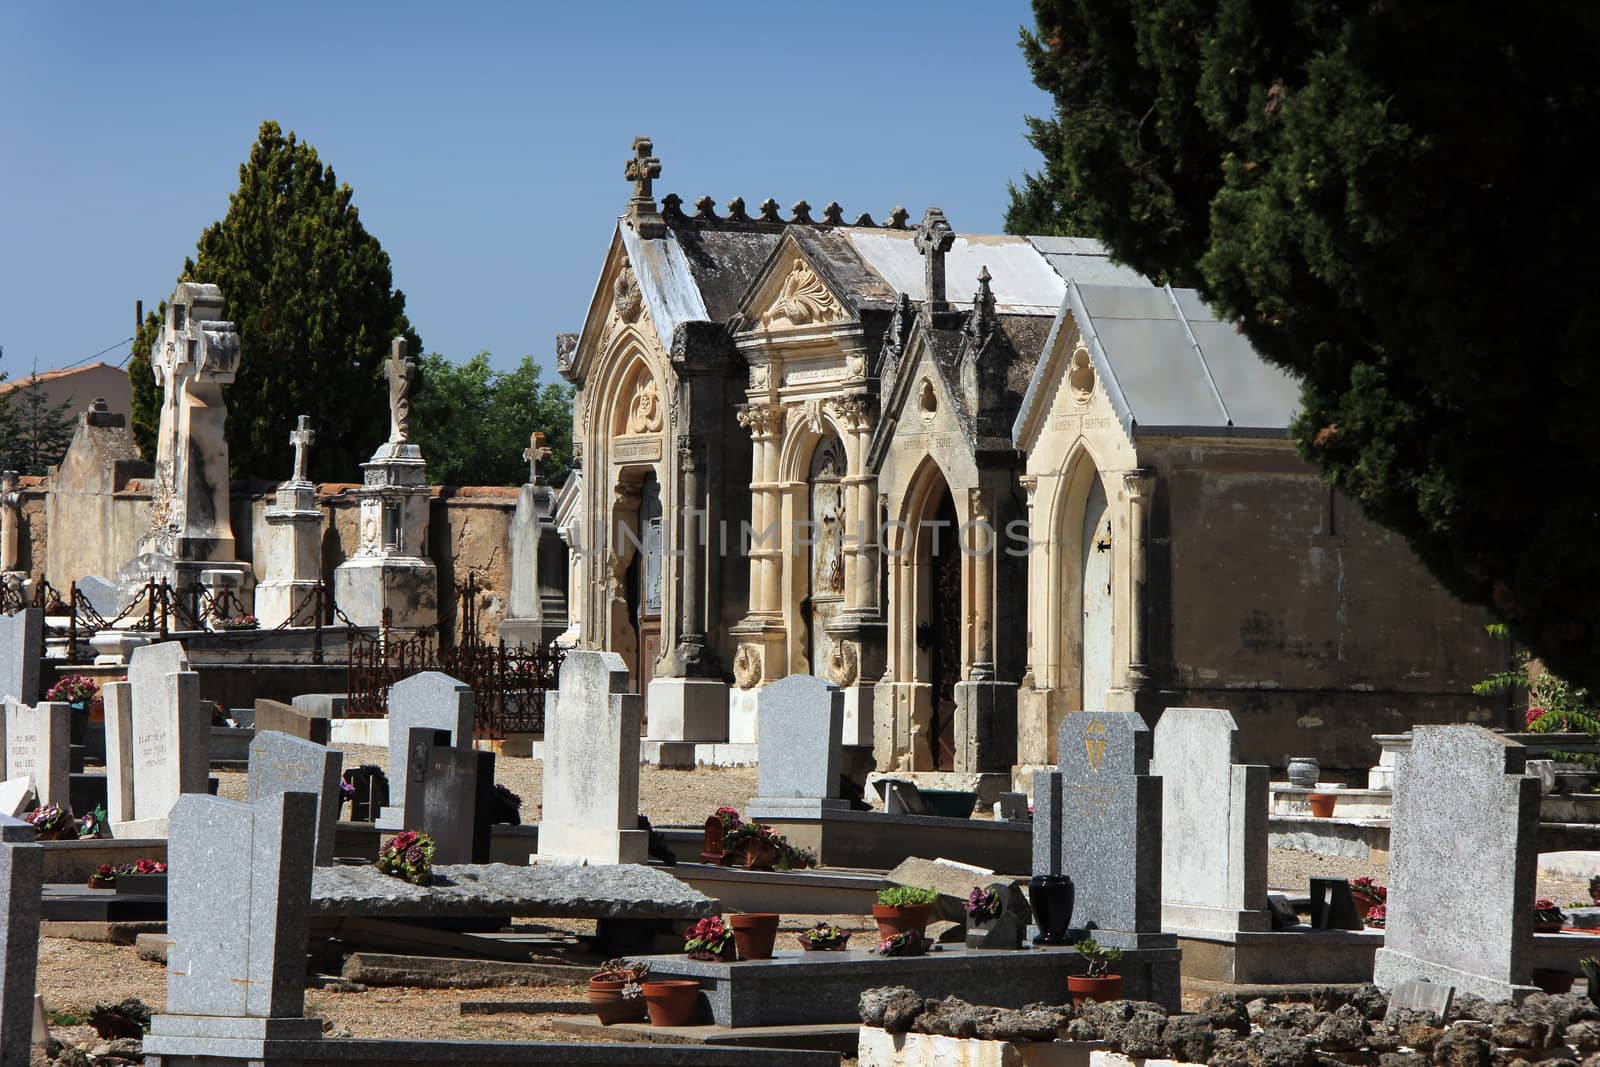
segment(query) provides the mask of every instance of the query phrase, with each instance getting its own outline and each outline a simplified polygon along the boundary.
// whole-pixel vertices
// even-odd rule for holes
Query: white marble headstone
[[[69,748],[71,709],[66,703],[44,702],[32,707],[7,700],[5,710],[5,779],[32,777],[39,804],[57,803],[64,806],[70,803]]]

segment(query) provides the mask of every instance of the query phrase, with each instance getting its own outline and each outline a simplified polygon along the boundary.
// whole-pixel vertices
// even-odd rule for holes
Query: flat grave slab
[[[654,1027],[647,1022],[601,1024],[596,1018],[557,1018],[550,1021],[550,1029],[584,1038],[599,1038],[610,1041],[633,1041],[660,1044],[690,1044],[779,1048],[821,1049],[840,1055],[855,1055],[861,1028],[859,1024],[819,1024],[730,1028],[707,1024],[668,1028]],[[463,1002],[462,1013],[467,1015],[466,1006]]]
[[[723,866],[694,862],[680,862],[666,870],[691,887],[721,901],[724,910],[755,912],[776,911],[783,914],[869,914],[878,892],[889,885],[880,874],[865,872],[845,872],[832,869],[782,872],[747,870],[741,867]]]
[[[113,889],[90,889],[81,884],[48,884],[43,887],[41,916],[44,920],[55,922],[143,922],[164,921],[167,916],[166,894],[147,894],[119,893]]]
[[[665,871],[639,865],[546,866],[468,865],[435,866],[433,886],[418,887],[366,865],[318,868],[312,873],[311,918],[335,916],[405,917],[410,918],[514,916],[562,918],[651,919],[695,919],[720,913],[718,902],[693,889]]]
[[[814,818],[765,818],[760,821],[785,835],[792,843],[813,849],[824,866],[889,869],[914,856],[935,856],[1010,874],[1028,874],[1033,866],[1033,822],[983,819],[960,819],[921,815],[891,815],[876,811],[828,810]]]
[[[298,1067],[345,1067],[350,1064],[391,1065],[402,1062],[411,1067],[455,1067],[459,1065],[560,1065],[564,1067],[630,1067],[635,1064],[659,1067],[838,1067],[839,1053],[791,1049],[735,1047],[697,1044],[658,1044],[530,1042],[465,1042],[392,1040],[349,1038],[297,1039],[269,1038],[255,1043],[249,1058],[294,1064]],[[194,1062],[190,1057],[228,1055],[235,1050],[223,1047],[235,1042],[151,1035],[144,1038],[145,1067],[165,1067]]]
[[[878,986],[908,985],[927,997],[957,996],[974,1003],[1019,1007],[1036,1002],[1066,1002],[1066,976],[1085,972],[1085,960],[1072,948],[1034,948],[1014,951],[970,949],[962,945],[945,945],[922,957],[881,957],[862,947],[836,953],[778,949],[771,960],[724,963],[691,960],[681,955],[647,957],[653,978],[695,978],[701,982],[702,1008],[717,1025],[729,1027],[846,1023],[859,1019],[859,993]],[[1179,949],[1125,949],[1118,969],[1124,978],[1125,998],[1156,1001],[1176,1011],[1179,1004]]]

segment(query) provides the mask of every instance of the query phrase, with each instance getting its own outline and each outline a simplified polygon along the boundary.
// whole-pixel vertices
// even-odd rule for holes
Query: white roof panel
[[[998,308],[1001,312],[1054,314],[1064,295],[1064,282],[1026,238],[1004,235],[958,235],[945,260],[947,298],[956,306],[969,306],[978,287],[979,270],[987,266]],[[923,299],[925,270],[923,256],[915,249],[915,230],[872,229],[849,227],[839,231],[847,237],[868,265],[898,292],[904,292],[916,300]]]

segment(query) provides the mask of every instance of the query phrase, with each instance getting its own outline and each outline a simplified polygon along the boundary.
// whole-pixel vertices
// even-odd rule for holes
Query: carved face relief
[[[1095,372],[1091,358],[1086,348],[1081,343],[1074,351],[1068,370],[1068,382],[1074,401],[1080,404],[1087,403],[1093,394],[1095,382]]]
[[[798,257],[793,263],[773,304],[761,317],[761,325],[767,329],[796,327],[833,322],[845,318],[844,312],[837,301],[808,263]]]

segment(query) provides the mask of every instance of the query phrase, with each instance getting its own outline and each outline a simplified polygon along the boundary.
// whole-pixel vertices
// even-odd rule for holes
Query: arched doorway
[[[833,644],[826,632],[827,623],[842,609],[844,597],[844,560],[845,504],[842,482],[846,467],[844,447],[838,437],[829,435],[819,442],[813,452],[808,478],[810,506],[810,537],[807,604],[809,610],[804,612],[808,633],[807,649],[810,674],[825,677]]]
[[[928,755],[935,770],[953,770],[955,765],[955,686],[961,677],[962,595],[962,557],[959,546],[959,521],[949,489],[942,485],[936,491],[937,506],[931,509],[920,537],[926,579],[925,608],[918,629],[918,644],[926,659],[930,706],[929,728],[927,735]]]
[[[662,508],[659,483],[652,471],[644,475],[640,488],[638,519],[638,549],[634,554],[628,582],[629,616],[637,633],[638,663],[636,673],[639,695],[647,695],[655,663],[660,653],[662,604]]]
[[[1110,510],[1102,481],[1097,473],[1092,478],[1082,517],[1079,566],[1081,578],[1079,603],[1065,605],[1068,611],[1081,612],[1082,627],[1080,708],[1104,709],[1107,691],[1112,687],[1113,614],[1112,589],[1112,530]]]

